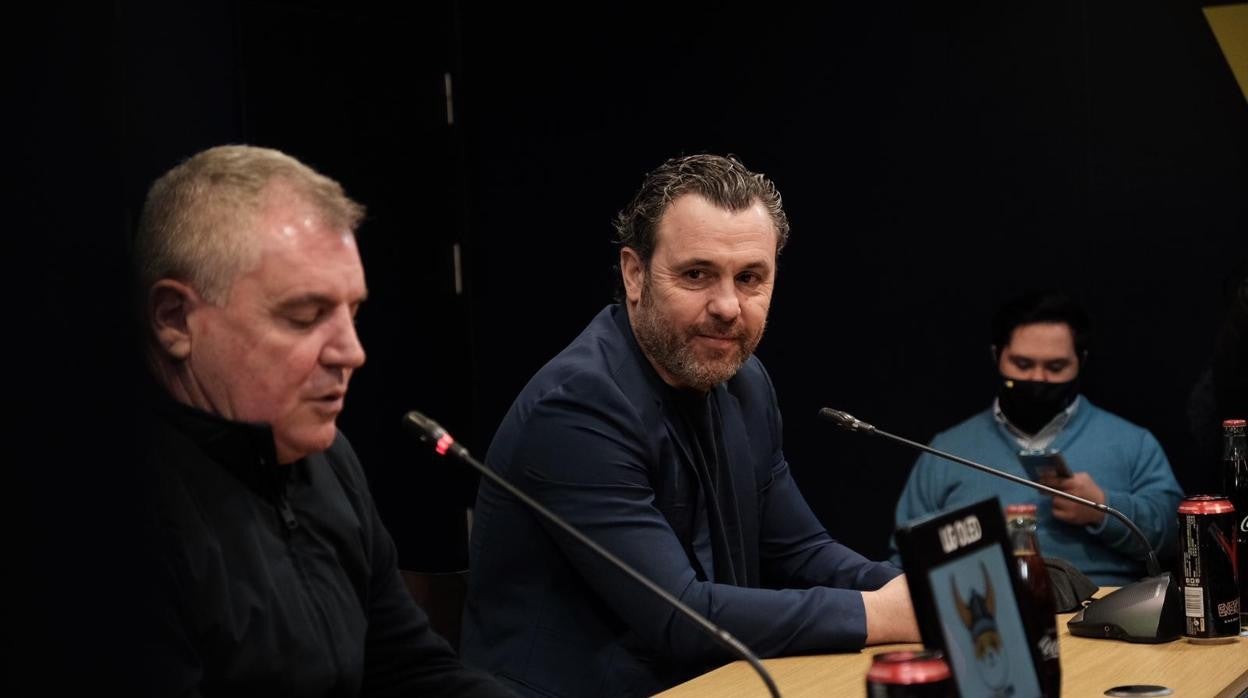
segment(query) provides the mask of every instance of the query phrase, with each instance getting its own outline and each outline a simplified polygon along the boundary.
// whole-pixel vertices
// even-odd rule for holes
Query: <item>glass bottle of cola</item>
[[[1030,593],[1030,598],[1020,600],[1020,609],[1024,616],[1029,636],[1037,648],[1037,653],[1041,659],[1040,680],[1044,697],[1053,698],[1060,696],[1061,674],[1055,603],[1052,584],[1037,542],[1036,504],[1011,504],[1006,507],[1007,526],[1020,578]]]
[[[1236,513],[1235,527],[1237,544],[1237,577],[1240,594],[1241,627],[1248,622],[1248,439],[1245,419],[1228,419],[1223,422],[1223,493],[1230,498]]]

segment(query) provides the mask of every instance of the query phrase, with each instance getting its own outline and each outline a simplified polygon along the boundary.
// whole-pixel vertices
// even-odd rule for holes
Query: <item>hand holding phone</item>
[[[1080,472],[1077,477],[1070,469],[1061,453],[1054,449],[1039,451],[1020,450],[1019,458],[1032,479],[1046,485],[1099,504],[1103,504],[1107,501],[1104,492],[1087,472]],[[1075,525],[1099,525],[1104,518],[1104,513],[1061,498],[1054,498],[1052,511],[1054,519]]]

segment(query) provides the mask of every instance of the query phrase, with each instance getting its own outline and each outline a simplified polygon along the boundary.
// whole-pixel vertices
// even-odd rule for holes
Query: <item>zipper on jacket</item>
[[[321,585],[316,584],[310,579],[300,550],[301,546],[293,536],[293,532],[300,525],[284,493],[278,496],[278,508],[284,522],[286,531],[286,541],[291,563],[297,574],[303,589],[305,597],[320,624],[322,638],[327,648],[327,654],[332,665],[334,675],[342,679],[342,662],[338,650],[332,625],[326,613],[323,601],[324,591]]]
[[[292,531],[296,529],[299,524],[286,498],[283,495],[279,500],[279,510],[287,531]]]

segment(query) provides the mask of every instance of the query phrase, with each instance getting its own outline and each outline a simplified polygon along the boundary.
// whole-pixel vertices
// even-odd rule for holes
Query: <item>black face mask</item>
[[[1001,376],[997,392],[1000,408],[1010,423],[1029,435],[1034,435],[1074,401],[1078,394],[1078,378],[1062,383],[1043,382],[1020,380]]]

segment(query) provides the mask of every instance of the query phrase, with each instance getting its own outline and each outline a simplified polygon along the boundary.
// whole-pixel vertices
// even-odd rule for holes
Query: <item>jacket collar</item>
[[[207,458],[225,469],[250,488],[263,496],[275,498],[282,492],[291,468],[277,463],[272,427],[266,424],[233,421],[175,401],[162,391],[153,401],[153,411],[157,417],[174,428],[201,450]]]

